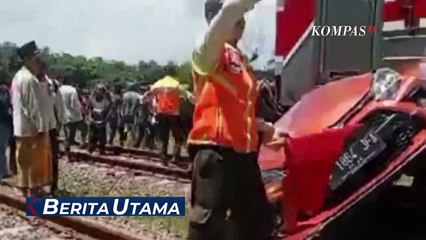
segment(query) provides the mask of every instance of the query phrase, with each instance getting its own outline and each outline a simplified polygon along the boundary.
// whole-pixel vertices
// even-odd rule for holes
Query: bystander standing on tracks
[[[11,132],[9,140],[9,167],[11,175],[15,175],[17,174],[16,155],[16,139],[14,135],[13,124],[13,116],[11,119]],[[11,88],[12,81],[12,77],[8,77],[7,80],[7,85],[9,90],[9,94],[11,98],[12,93]],[[11,107],[10,111],[11,117],[13,114],[12,108]]]
[[[48,160],[47,164],[43,167],[48,175],[50,187],[53,183],[53,156],[54,146],[56,139],[52,139],[51,136],[52,129],[56,128],[56,122],[54,114],[54,103],[50,97],[48,77],[47,74],[47,69],[46,65],[43,61],[40,73],[36,76],[39,81],[38,88],[39,93],[41,97],[40,99],[41,111],[43,116],[46,116],[48,129],[47,134],[49,146],[48,153]]]
[[[43,99],[45,93],[39,79],[37,77],[40,73],[42,69],[42,62],[39,51],[34,40],[24,45],[18,49],[18,53],[23,61],[23,66],[15,75],[12,82],[12,98],[13,116],[14,134],[16,138],[16,157],[18,172],[18,186],[24,195],[38,196],[43,194],[42,188],[51,183],[51,169],[49,165],[51,164],[49,156],[50,146],[48,137],[49,125],[48,117],[43,109]]]
[[[117,131],[119,128],[120,123],[121,119],[120,114],[120,109],[122,101],[122,91],[120,86],[115,86],[111,94],[112,105],[107,117],[108,123],[108,144],[113,146],[115,137],[116,137]]]
[[[89,129],[88,114],[89,116],[88,105],[89,107],[90,90],[86,89],[77,88],[77,91],[80,104],[80,111],[82,115],[82,119],[83,119],[78,129],[80,133],[80,138],[82,139],[81,148],[86,148],[87,144],[87,140]]]
[[[66,141],[65,144],[65,150],[68,154],[71,146],[75,144],[76,131],[80,129],[81,135],[81,139],[83,147],[86,143],[87,127],[82,114],[82,110],[77,89],[73,85],[70,77],[66,76],[62,84],[59,89],[62,98],[64,113],[64,129]]]
[[[156,109],[159,129],[159,136],[161,143],[160,153],[162,156],[163,164],[167,165],[168,163],[167,155],[170,136],[170,132],[172,133],[174,140],[174,146],[172,156],[172,162],[177,161],[180,156],[181,148],[184,139],[183,134],[183,130],[180,119],[181,95],[185,95],[186,91],[182,87],[177,78],[177,70],[175,66],[169,65],[165,67],[165,77],[159,80],[152,85],[150,89],[151,94],[155,96],[157,103]]]
[[[12,110],[11,99],[9,91],[9,87],[7,85],[6,78],[0,78],[0,180],[5,178],[10,175],[10,171],[9,166],[12,164],[9,157],[9,164],[7,164],[7,160],[6,151],[13,132]],[[9,153],[9,155],[13,155],[13,153]]]
[[[146,91],[142,96],[141,102],[142,106],[141,105],[142,110],[147,116],[145,124],[145,131],[144,136],[142,142],[142,147],[145,147],[151,150],[155,150],[156,146],[155,142],[157,133],[156,108],[156,100],[154,96],[150,94],[149,95],[149,91]]]
[[[51,162],[52,181],[50,191],[53,196],[57,190],[58,184],[58,175],[59,171],[58,166],[59,150],[58,135],[60,127],[62,124],[64,116],[64,110],[63,106],[62,97],[59,90],[59,83],[55,80],[49,77],[47,73],[47,67],[44,63],[39,79],[44,79],[40,82],[43,84],[44,89],[47,93],[43,105],[45,110],[48,111],[47,114],[49,118],[49,135],[51,150]]]
[[[147,96],[144,94],[147,92],[147,88],[143,86],[141,86],[139,91],[140,97],[140,104],[137,110],[136,117],[136,138],[133,146],[134,148],[145,147],[145,143],[146,135],[148,134],[149,128],[148,118],[150,109],[149,108],[149,102]]]
[[[104,152],[104,148],[106,144],[107,140],[107,131],[106,127],[107,121],[107,115],[110,111],[112,105],[111,101],[111,97],[107,91],[105,85],[99,83],[90,97],[89,102],[88,108],[89,112],[89,143],[88,148],[89,152],[93,152],[97,147],[102,155]]]
[[[137,84],[132,84],[123,95],[121,107],[120,112],[121,121],[120,132],[121,136],[120,137],[120,146],[124,146],[126,141],[128,145],[128,136],[130,132],[130,141],[133,143],[130,145],[134,145],[136,141],[136,133],[135,135],[136,127],[137,114],[141,104],[141,95],[139,94],[139,90]]]

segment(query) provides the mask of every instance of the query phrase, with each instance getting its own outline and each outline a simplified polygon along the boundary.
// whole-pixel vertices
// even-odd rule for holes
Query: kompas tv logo
[[[317,37],[363,37],[370,33],[376,33],[378,29],[377,26],[365,25],[356,26],[342,25],[332,25],[334,26],[326,25],[316,25],[314,26],[313,26],[311,35]]]

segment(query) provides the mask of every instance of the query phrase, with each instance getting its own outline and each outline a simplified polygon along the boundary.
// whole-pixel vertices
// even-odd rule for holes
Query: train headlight
[[[400,74],[393,70],[389,68],[381,68],[376,71],[373,77],[372,89],[372,93],[374,94],[375,99],[380,101],[383,100],[390,100],[395,98],[400,87],[402,78]]]

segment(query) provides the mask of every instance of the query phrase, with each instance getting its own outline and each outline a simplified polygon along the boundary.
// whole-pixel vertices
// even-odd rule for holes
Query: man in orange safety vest
[[[171,131],[174,139],[174,147],[172,155],[172,162],[175,162],[180,156],[180,151],[184,137],[179,115],[181,106],[180,99],[181,95],[187,93],[181,86],[177,77],[177,68],[173,65],[169,65],[165,67],[165,77],[159,80],[152,85],[150,89],[150,94],[153,94],[157,102],[156,109],[159,131],[159,136],[161,143],[161,153],[164,165],[168,164],[167,154],[169,144],[168,146]]]
[[[189,234],[189,240],[207,240],[228,239],[230,234],[235,237],[231,239],[252,240],[263,240],[270,239],[273,226],[272,212],[268,203],[257,160],[258,138],[258,132],[262,132],[269,136],[269,140],[277,138],[282,132],[274,128],[272,124],[256,117],[256,104],[258,96],[256,80],[250,67],[247,57],[238,49],[237,44],[242,36],[245,26],[244,13],[254,7],[258,0],[227,0],[223,3],[209,0],[206,4],[206,17],[210,25],[203,39],[197,45],[192,57],[192,62],[196,103],[193,120],[193,127],[188,138],[190,155],[194,159]],[[227,223],[231,226],[230,231],[225,231]]]

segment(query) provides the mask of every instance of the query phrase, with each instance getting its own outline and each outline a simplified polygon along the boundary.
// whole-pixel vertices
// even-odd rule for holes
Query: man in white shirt
[[[23,66],[16,74],[13,79],[11,88],[12,96],[14,134],[16,137],[16,162],[17,162],[19,185],[24,195],[37,196],[42,193],[42,187],[51,183],[51,171],[50,167],[51,163],[49,158],[50,146],[48,138],[49,124],[49,119],[44,110],[43,99],[45,94],[37,76],[41,72],[42,62],[36,43],[33,41],[24,45],[18,49],[18,53],[23,61]]]
[[[141,96],[138,92],[138,85],[133,85],[128,88],[126,92],[123,93],[122,102],[120,112],[121,119],[120,128],[120,146],[127,145],[124,143],[129,143],[128,138],[128,133],[130,133],[130,142],[135,143],[136,139],[136,133],[135,135],[136,127],[136,115],[140,106],[140,100]]]
[[[64,112],[63,117],[64,126],[64,130],[66,138],[66,152],[69,152],[71,145],[75,144],[75,138],[76,130],[82,127],[85,123],[82,115],[80,102],[77,90],[74,86],[71,85],[71,79],[68,77],[66,77],[62,86],[60,86],[59,91],[62,98]],[[82,139],[84,146],[86,141],[85,134],[82,134]]]
[[[52,182],[50,191],[53,196],[57,189],[58,175],[58,162],[59,152],[58,133],[63,121],[64,107],[59,89],[59,86],[57,81],[50,78],[47,74],[47,68],[45,64],[43,64],[42,72],[39,77],[40,81],[43,86],[43,90],[45,93],[43,100],[43,105],[46,112],[49,118],[49,136],[51,148],[52,170]]]

